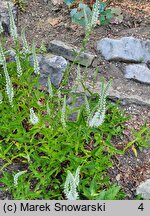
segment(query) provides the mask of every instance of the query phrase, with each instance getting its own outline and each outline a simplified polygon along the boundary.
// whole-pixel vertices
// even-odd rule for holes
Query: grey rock
[[[137,194],[141,194],[142,198],[148,200],[150,199],[150,179],[147,179],[147,180],[143,182],[137,187],[136,192]]]
[[[0,5],[0,20],[1,20],[4,31],[4,33],[5,33],[9,34],[10,32],[10,21],[8,11],[8,5],[7,5],[9,2],[11,9],[12,7],[12,11],[16,25],[17,25],[17,9],[13,3],[11,2],[13,1],[7,0],[1,0]]]
[[[141,84],[137,85],[137,87],[133,86],[132,83],[123,82],[123,79],[113,80],[112,82],[112,86],[111,86],[109,91],[108,98],[115,102],[118,100],[119,100],[121,105],[129,105],[133,104],[142,105],[148,107],[150,107],[150,86],[148,85],[143,87],[146,87],[140,89],[139,85],[143,85]],[[101,81],[97,81],[94,87],[93,88],[91,84],[88,80],[85,84],[86,87],[93,93],[99,93],[100,91],[101,85]],[[83,93],[82,89],[81,91],[77,93]]]
[[[133,64],[126,66],[125,71],[125,78],[130,79],[131,79],[141,82],[148,84],[150,84],[150,71],[146,65],[144,64]]]
[[[40,70],[40,77],[39,82],[42,87],[47,87],[47,80],[49,76],[50,76],[52,84],[57,88],[58,88],[62,80],[64,73],[65,70],[67,66],[67,62],[64,58],[60,56],[56,56],[48,53],[49,54],[37,54],[37,59],[39,64]],[[10,61],[14,62],[15,60],[16,53],[12,50],[7,50],[9,51],[5,52],[8,56],[9,54],[9,63]],[[31,65],[33,65],[33,56],[28,57],[30,58]],[[2,64],[0,61],[0,65]],[[22,58],[24,58],[23,56]]]
[[[143,62],[148,63],[146,62],[150,61],[150,40],[145,40],[145,41],[131,37],[124,37],[120,39],[115,39],[105,38],[97,42],[97,50],[100,51],[107,61],[108,60],[114,60],[126,62],[135,62],[139,63]]]
[[[129,94],[126,92],[122,92],[113,88],[114,87],[111,87],[110,92],[108,96],[111,100],[115,101],[119,100],[120,102],[120,104],[125,105],[134,104],[141,105],[145,106],[150,107],[150,97],[146,95],[147,96],[143,95],[145,96],[142,95],[142,96],[135,93],[131,93]]]
[[[79,50],[77,48],[66,44],[61,41],[55,40],[54,40],[49,43],[48,51],[53,53],[54,54],[62,56],[67,59],[71,61],[75,61],[73,60],[77,57],[76,56],[79,52]],[[82,52],[78,57],[76,60],[78,62],[82,65],[87,67],[91,65],[93,60],[95,57],[96,56],[90,53],[88,53]]]
[[[69,107],[70,110],[75,110],[73,109],[81,108],[81,107],[85,102],[84,95],[82,94],[74,93],[73,92],[71,96],[70,94],[70,96],[67,100],[66,102]],[[68,120],[72,121],[76,121],[77,119],[78,112],[77,111],[72,113],[71,113],[68,118]],[[73,95],[76,96],[74,100]],[[72,101],[76,100],[75,101],[75,102]]]
[[[64,58],[60,56],[56,56],[51,54],[45,54],[43,55],[37,55],[38,63],[39,61],[40,73],[40,77],[39,82],[41,86],[46,87],[47,87],[47,80],[49,76],[50,76],[52,84],[57,88],[58,88],[62,80],[64,73],[65,70],[67,66],[67,62]],[[31,55],[30,60],[31,58],[31,64],[33,64],[33,58]]]

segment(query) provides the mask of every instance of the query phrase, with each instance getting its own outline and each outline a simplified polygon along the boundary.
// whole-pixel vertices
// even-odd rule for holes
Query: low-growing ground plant
[[[12,0],[14,4],[18,6],[21,11],[25,11],[28,4],[28,0]]]
[[[73,22],[80,25],[84,27],[87,27],[87,20],[90,24],[91,23],[93,22],[93,18],[97,20],[96,25],[99,24],[97,25],[103,26],[109,24],[109,23],[113,16],[112,17],[111,9],[108,8],[107,10],[106,5],[104,2],[97,0],[94,2],[93,0],[93,4],[87,4],[83,1],[69,0],[64,0],[64,2],[70,9],[70,14],[72,21]],[[95,15],[93,17],[93,13],[94,11]],[[72,9],[72,5],[74,5],[73,7]]]

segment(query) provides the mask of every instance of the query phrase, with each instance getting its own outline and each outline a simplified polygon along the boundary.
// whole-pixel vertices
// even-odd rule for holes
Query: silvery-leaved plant
[[[32,52],[33,58],[34,70],[35,74],[40,74],[40,69],[38,60],[36,55],[35,44],[33,40],[32,47]]]
[[[14,186],[17,186],[18,184],[18,180],[19,176],[20,176],[27,172],[27,170],[23,171],[21,171],[16,174],[15,173],[14,180]]]
[[[3,31],[2,21],[0,19],[0,34],[2,34],[4,30]]]
[[[30,122],[34,125],[38,123],[39,121],[39,119],[34,112],[33,108],[30,108]]]
[[[106,99],[108,92],[108,90],[111,84],[111,79],[106,85],[105,87],[104,82],[104,80],[102,83],[100,92],[100,96],[99,101],[96,107],[91,111],[90,110],[90,115],[88,115],[87,122],[88,126],[91,127],[99,127],[104,122],[106,109]],[[87,103],[86,105],[86,107],[89,107],[89,105]],[[88,113],[89,113],[89,108],[87,109]],[[86,104],[87,102],[89,101],[85,100]]]
[[[73,176],[73,175],[69,170],[68,172],[64,186],[64,192],[66,196],[67,199],[70,200],[77,200],[79,195],[78,196],[77,187],[79,184],[80,179],[79,178],[80,170],[79,166],[76,171],[75,176]]]
[[[5,57],[1,43],[0,44],[0,61],[3,67],[4,72],[6,81],[6,92],[10,103],[13,107],[13,101],[14,93],[12,83],[8,73],[6,60]]]
[[[15,24],[14,17],[12,11],[12,10],[9,3],[8,4],[8,10],[9,16],[10,20],[9,18],[10,22],[10,32],[11,36],[15,42],[16,41],[18,40],[17,28]]]

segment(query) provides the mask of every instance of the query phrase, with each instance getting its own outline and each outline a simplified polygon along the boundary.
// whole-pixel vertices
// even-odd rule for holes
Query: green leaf
[[[70,5],[74,2],[76,1],[74,0],[64,0],[64,3],[69,6]]]
[[[97,195],[96,191],[97,193],[98,186],[94,177],[90,185],[90,192],[92,197],[96,196]]]
[[[75,9],[72,9],[70,13],[70,14],[72,18],[77,12],[77,8],[73,8]]]
[[[116,199],[118,194],[120,190],[120,187],[115,185],[113,185],[110,189],[106,191],[106,190],[101,191],[97,197],[96,196],[96,200],[115,200]]]

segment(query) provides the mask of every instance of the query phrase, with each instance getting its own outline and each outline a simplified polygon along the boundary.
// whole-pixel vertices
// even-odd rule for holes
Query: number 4
[[[139,210],[143,211],[144,210],[143,203],[141,203],[138,208]]]

